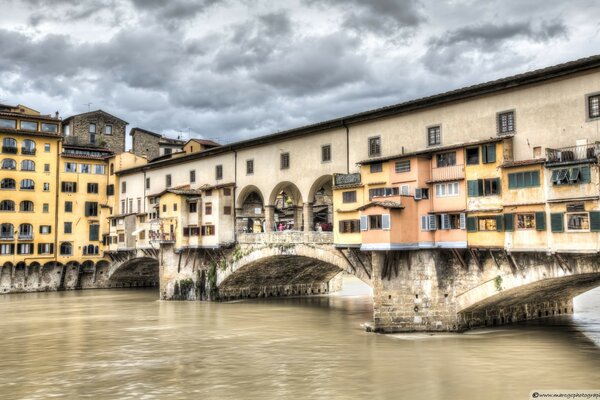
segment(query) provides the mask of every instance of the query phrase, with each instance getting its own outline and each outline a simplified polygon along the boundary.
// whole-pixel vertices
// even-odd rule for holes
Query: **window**
[[[75,173],[77,169],[77,165],[76,163],[66,162],[65,165],[65,172],[74,173]]]
[[[16,161],[12,159],[5,159],[3,160],[2,161],[2,169],[5,170],[16,170]]]
[[[190,178],[189,177],[190,183],[195,183],[196,181],[196,171],[194,170],[190,170],[189,174]]]
[[[539,171],[522,171],[524,172],[512,173],[508,173],[509,185],[509,189],[518,189],[532,187],[540,187],[540,176]]]
[[[38,246],[38,254],[50,254],[54,253],[54,245],[51,243],[39,243]]]
[[[191,213],[196,213],[197,211],[197,203],[195,202],[190,202],[188,205],[188,212]]]
[[[8,119],[0,119],[0,128],[16,129],[16,120]]]
[[[47,203],[43,203],[43,213],[48,213],[49,211],[49,204]]]
[[[590,166],[578,166],[580,167],[565,168],[552,170],[551,180],[554,185],[577,184],[578,183],[590,183],[591,179]]]
[[[99,188],[97,183],[88,183],[87,186],[87,193],[91,193],[96,194],[98,193]]]
[[[399,161],[395,163],[395,172],[398,173],[410,172],[410,160],[402,160],[404,161]]]
[[[14,227],[12,224],[8,223],[2,223],[0,226],[0,238],[3,239],[13,239],[14,235]]]
[[[223,179],[223,166],[221,165],[217,165],[215,168],[215,174],[216,180],[220,180]]]
[[[29,240],[33,238],[33,226],[30,224],[25,223],[27,224],[21,224],[19,227],[19,239]]]
[[[490,178],[492,179],[487,179],[471,180],[467,181],[467,193],[469,197],[490,196],[495,195],[499,195],[501,192],[501,182],[500,178]]]
[[[478,223],[478,230],[481,231],[496,231],[497,229],[497,218],[495,217],[480,217],[477,219]]]
[[[150,178],[146,178],[145,187],[146,189],[150,189]]]
[[[16,181],[13,179],[9,178],[5,178],[0,181],[0,189],[16,189]]]
[[[449,153],[445,153],[437,154],[436,158],[437,168],[444,167],[452,166],[456,165],[456,152],[447,152]]]
[[[321,150],[322,162],[327,162],[331,161],[331,145],[325,145],[321,147]]]
[[[215,234],[215,227],[212,225],[206,225],[202,226],[202,235],[205,236],[211,236]]]
[[[339,222],[339,232],[342,233],[355,233],[360,232],[360,220],[342,220],[340,221]]]
[[[166,176],[166,186],[167,188],[171,187],[172,181],[171,176],[172,175],[168,174]]]
[[[72,255],[72,244],[67,242],[63,242],[60,246],[60,254],[63,255]]]
[[[231,188],[223,188],[223,196],[231,196]]]
[[[382,228],[382,215],[370,215],[369,217],[368,215],[369,225],[369,229],[372,230],[381,230]]]
[[[251,175],[254,174],[254,160],[252,159],[248,159],[250,160],[246,160],[246,173],[247,175]]]
[[[142,200],[141,198],[137,198],[137,211],[139,214],[142,210]]]
[[[566,213],[567,227],[567,231],[586,231],[590,229],[590,218],[589,213]]]
[[[49,225],[41,225],[40,228],[40,234],[50,234],[51,232],[51,226]]]
[[[24,171],[35,171],[35,162],[31,160],[24,160],[22,161],[21,162],[21,170]]]
[[[84,245],[83,248],[83,255],[98,255],[99,253],[99,246],[95,246],[91,244],[87,245],[88,246]]]
[[[289,169],[290,163],[290,154],[286,152],[287,153],[282,153],[280,156],[280,169]]]
[[[429,189],[427,188],[415,188],[415,194],[414,196],[415,200],[428,199],[429,197]]]
[[[123,233],[119,233],[118,238],[118,242],[122,243],[125,242],[125,234]]]
[[[382,167],[382,163],[377,163],[373,164],[370,164],[370,173],[377,173],[382,172],[383,168]]]
[[[457,182],[452,182],[448,183],[435,184],[436,197],[447,197],[458,196],[459,194],[459,183]]]
[[[212,195],[212,190],[210,189],[206,190],[205,191],[205,197],[211,197]]]
[[[231,215],[232,210],[231,206],[224,206],[224,210],[223,214],[226,215]]]
[[[55,133],[59,132],[58,131],[58,126],[57,124],[43,123],[42,124],[42,132]]]
[[[44,165],[44,172],[48,173],[49,171],[50,173],[50,164],[46,163]]]
[[[165,148],[164,151],[164,155],[168,155],[172,154],[172,149],[170,148]]]
[[[20,123],[20,127],[22,130],[26,130],[37,131],[38,129],[38,124],[37,122],[29,121],[21,121]]]
[[[588,96],[587,106],[588,108],[588,119],[593,119],[600,118],[600,94],[594,94],[596,95],[592,95]]]
[[[29,179],[22,179],[20,183],[20,189],[23,190],[34,190],[35,186],[35,184],[33,180]]]
[[[64,222],[64,233],[67,234],[71,234],[72,232],[72,222]]]
[[[17,254],[33,254],[33,244],[31,243],[19,243],[17,246]]]
[[[173,211],[177,211],[177,203],[173,203]]]
[[[90,224],[89,227],[89,240],[92,241],[99,241],[99,229],[100,225],[98,224]]]
[[[20,212],[33,212],[34,210],[34,203],[31,201],[22,201],[20,204]]]
[[[27,139],[22,142],[21,151],[22,155],[35,155],[36,153],[36,146],[34,141]]]
[[[4,138],[3,140],[2,149],[2,153],[11,154],[17,154],[17,143],[15,139],[13,138]]]
[[[96,124],[92,123],[90,124],[89,125],[89,133],[94,133],[95,135],[96,131]]]
[[[521,230],[531,230],[536,229],[536,217],[535,213],[524,213],[522,214],[517,214],[516,217],[516,229]]]
[[[382,188],[379,188],[369,189],[369,200],[370,200],[374,197],[380,197],[398,195],[399,193],[399,188],[397,187],[390,187],[384,188],[386,187]]]
[[[506,111],[508,112],[497,113],[497,130],[498,134],[509,134],[514,132],[515,130],[514,111]]]
[[[121,193],[124,193],[122,194],[126,193],[126,181],[122,181],[121,184]]]
[[[437,126],[428,127],[427,129],[428,137],[428,145],[431,146],[436,145],[440,145],[441,143],[441,126],[437,125]]]
[[[46,191],[50,191],[50,184],[48,182],[44,182],[43,185],[43,191],[48,192]]]
[[[68,213],[72,212],[73,208],[72,202],[70,201],[65,201],[64,208],[65,212],[69,212]]]
[[[356,202],[356,191],[346,191],[342,193],[343,199],[343,203],[352,203]]]
[[[61,191],[65,193],[73,193],[77,192],[77,183],[75,182],[61,182]]]
[[[114,194],[114,184],[109,184],[111,185],[107,185],[107,196],[113,196]]]
[[[483,163],[495,163],[496,161],[496,145],[497,144],[493,143],[491,144],[487,144],[482,146],[482,157]]]
[[[112,125],[105,125],[104,130],[104,134],[107,135],[112,135]]]
[[[166,212],[167,210],[167,205],[165,204],[163,204],[162,209],[163,212]]]
[[[128,198],[128,205],[129,207],[128,211],[129,213],[133,213],[133,200],[132,198]]]
[[[44,151],[46,152],[50,152],[51,150],[51,145],[49,143],[45,143],[44,146]]]
[[[380,137],[370,137],[372,138],[368,138],[368,153],[369,157],[381,156],[381,141]]]
[[[15,205],[14,201],[10,200],[3,200],[1,201],[0,202],[0,211],[15,211]]]
[[[84,173],[87,174],[91,173],[91,165],[89,164],[80,164],[80,173]]]
[[[400,194],[404,196],[408,196],[410,191],[410,186],[408,185],[401,185],[400,188]]]
[[[478,165],[479,163],[479,147],[475,147],[473,148],[467,148],[466,151],[467,165]]]
[[[0,255],[5,255],[14,254],[14,244],[0,244]]]
[[[211,215],[212,213],[212,202],[211,204],[210,202],[205,204],[205,215]]]
[[[95,165],[94,166],[94,173],[97,174],[105,174],[105,167],[106,166],[97,164]]]

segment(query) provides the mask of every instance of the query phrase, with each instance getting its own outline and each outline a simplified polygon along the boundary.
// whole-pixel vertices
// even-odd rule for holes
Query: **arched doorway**
[[[280,182],[272,191],[269,200],[269,204],[272,208],[267,211],[273,213],[272,219],[267,216],[266,220],[269,225],[269,221],[273,221],[270,229],[278,232],[289,231],[296,231],[303,230],[304,226],[303,215],[303,202],[301,193],[297,186],[291,182]]]
[[[236,202],[236,231],[239,233],[260,233],[265,231],[265,217],[264,198],[261,191],[255,185],[249,185],[240,191],[240,193]]]
[[[333,186],[332,175],[324,175],[316,180],[311,187],[307,201],[307,212],[304,213],[310,220],[306,230],[325,231],[333,231],[333,193],[332,188]]]

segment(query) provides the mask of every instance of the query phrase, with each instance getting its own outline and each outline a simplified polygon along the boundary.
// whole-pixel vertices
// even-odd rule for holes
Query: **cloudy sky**
[[[25,104],[48,114],[57,110],[64,116],[88,111],[88,103],[127,120],[131,127],[138,126],[161,133],[210,138],[226,143],[396,103],[600,53],[600,7],[596,0],[453,0],[443,1],[421,0],[289,0],[271,1],[225,0],[0,0],[0,103]]]

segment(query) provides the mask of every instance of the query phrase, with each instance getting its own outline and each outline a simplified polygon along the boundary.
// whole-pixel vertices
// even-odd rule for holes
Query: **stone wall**
[[[150,160],[155,158],[160,155],[160,151],[159,144],[160,138],[152,134],[139,130],[134,129],[132,133],[132,150],[135,155],[147,157]]]
[[[66,138],[66,143],[81,146],[92,146],[106,148],[116,153],[120,153],[125,151],[125,145],[126,123],[119,119],[101,111],[97,111],[78,115],[71,117],[69,122],[70,130],[70,136]],[[96,124],[96,137],[95,144],[90,143],[89,124]],[[105,125],[112,125],[112,135],[106,135],[105,131]]]

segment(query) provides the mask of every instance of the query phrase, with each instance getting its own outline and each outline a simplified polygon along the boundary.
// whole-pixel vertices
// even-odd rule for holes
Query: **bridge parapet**
[[[297,244],[308,243],[329,244],[333,243],[333,232],[313,232],[291,231],[285,231],[283,232],[253,233],[244,233],[238,234],[237,239],[238,243],[243,244]]]

